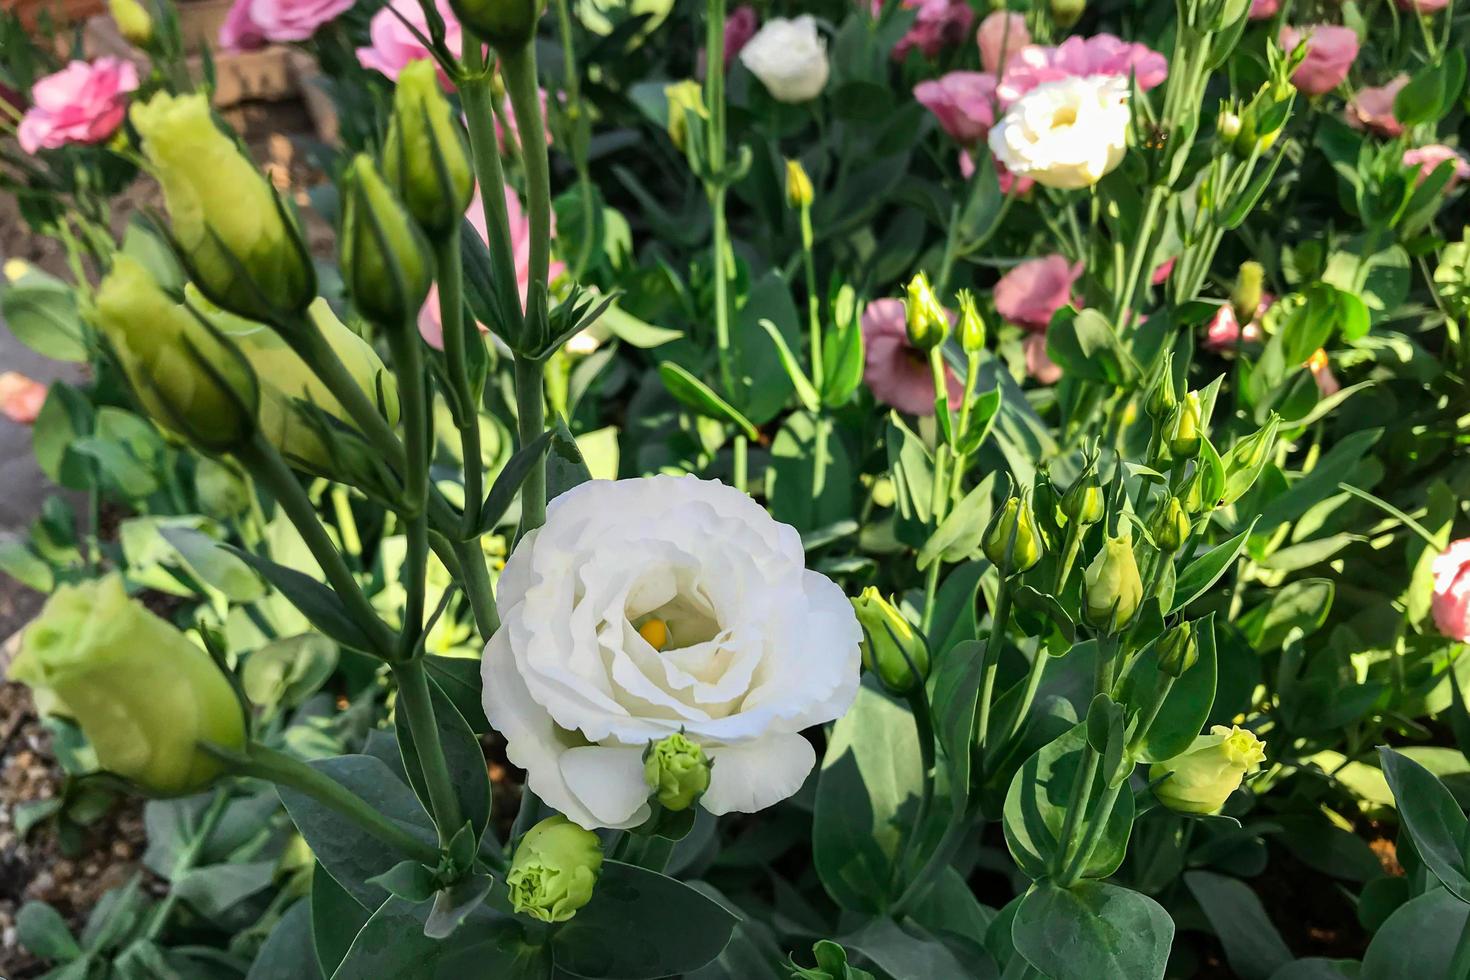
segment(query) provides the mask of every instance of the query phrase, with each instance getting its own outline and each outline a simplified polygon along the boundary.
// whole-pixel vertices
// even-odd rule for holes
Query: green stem
[[[468,130],[487,234],[488,247],[496,280],[501,283],[515,283],[517,279],[504,192],[505,182],[496,136],[490,77],[479,42],[467,30],[464,34],[463,57],[468,74],[460,81],[460,92]],[[523,314],[511,290],[504,290],[502,297],[504,303],[500,313],[505,322],[502,326],[508,336],[516,336]]]
[[[428,392],[419,335],[412,322],[399,325],[390,337],[403,412],[406,459],[404,510],[400,515],[406,526],[407,548],[403,570],[406,601],[398,652],[400,658],[410,657],[422,631],[427,583],[428,529],[427,508],[431,446]]]
[[[1070,842],[1076,838],[1077,828],[1090,802],[1095,778],[1101,758],[1089,743],[1084,743],[1082,764],[1078,766],[1067,804],[1067,811],[1061,833],[1057,837],[1060,846],[1053,869],[1054,874],[1060,874],[1064,869]],[[1118,639],[1109,633],[1097,637],[1097,662],[1095,670],[1093,695],[1111,692],[1112,663],[1118,646]]]
[[[462,577],[462,585],[469,601],[481,640],[488,642],[500,625],[498,612],[483,552],[477,539],[465,542],[454,542],[453,553],[458,558]]]
[[[297,790],[353,821],[366,831],[406,856],[430,866],[439,864],[439,850],[393,822],[339,782],[322,772],[295,758],[257,743],[248,746],[246,757],[233,762],[233,768],[240,775],[262,779]]]
[[[736,398],[730,344],[727,254],[729,250],[726,217],[726,127],[724,39],[726,8],[724,0],[708,0],[706,8],[706,56],[705,103],[708,114],[706,137],[710,175],[705,185],[712,212],[712,256],[715,293],[715,320],[717,353],[722,391],[727,398]],[[745,481],[736,481],[743,489]]]
[[[236,450],[236,456],[252,475],[275,499],[297,530],[323,571],[329,583],[353,620],[357,622],[374,648],[368,652],[390,660],[394,652],[394,638],[382,622],[319,520],[315,507],[277,451],[258,432],[249,443]]]
[[[987,639],[982,670],[982,679],[977,710],[977,742],[983,757],[988,740],[990,716],[999,661],[1011,610],[1011,584],[1009,579],[1002,576],[998,590],[996,604],[992,617],[992,629]]]
[[[1099,799],[1083,840],[1057,882],[1063,888],[1069,887],[1080,878],[1107,828],[1112,809],[1126,783],[1126,778],[1108,787]],[[1092,757],[1093,767],[1095,771],[1098,756],[1094,753]],[[1061,838],[1064,854],[1068,837]]]
[[[587,123],[586,112],[582,102],[572,19],[568,0],[556,0],[556,14],[563,55],[563,70],[566,102],[563,110],[573,126],[573,133],[569,141],[571,153],[580,186],[579,198],[582,208],[583,228],[590,230],[595,226],[595,202],[591,192],[591,185],[584,134]],[[593,241],[590,234],[585,234],[578,244],[577,253],[572,269],[572,279],[580,281],[591,255]]]
[[[534,40],[517,49],[499,51],[500,63],[522,141],[523,164],[526,176],[528,202],[527,213],[530,233],[529,262],[530,296],[534,297],[538,288],[544,290],[548,282],[551,234],[550,229],[551,204],[548,155],[538,89]]]
[[[514,380],[517,403],[519,443],[521,447],[529,445],[542,434],[545,428],[545,414],[542,363],[515,355],[514,360]],[[547,490],[544,460],[533,467],[523,483],[521,493],[522,511],[520,535],[541,526],[545,520]]]
[[[978,354],[972,353],[967,355],[966,377],[964,387],[964,394],[959,417],[957,430],[959,441],[963,442],[964,434],[968,431],[973,405],[975,388],[978,382],[980,359]],[[962,481],[968,459],[968,454],[957,449],[953,468],[950,475],[949,497],[951,505],[958,502],[962,488]]]
[[[464,318],[462,255],[456,233],[435,243],[437,263],[441,326],[449,379],[461,408],[455,420],[459,432],[464,476],[465,503],[461,524],[461,537],[471,537],[478,526],[484,478],[479,427],[479,400],[470,381],[466,332]]]
[[[201,816],[193,836],[180,853],[170,873],[170,881],[176,883],[187,872],[196,866],[211,836],[222,818],[230,800],[230,793],[222,787],[217,789]],[[148,926],[145,939],[156,940],[161,934],[178,902],[179,890],[171,887],[156,909]]]
[[[1036,651],[1028,672],[1026,684],[1022,697],[1017,703],[1013,712],[1006,725],[1002,726],[1006,733],[1004,748],[998,757],[1002,757],[1014,744],[1020,734],[1029,711],[1037,693],[1050,655],[1042,648]]]
[[[895,876],[900,874],[913,850],[925,838],[924,830],[933,802],[935,787],[937,759],[934,725],[926,690],[923,684],[919,682],[906,696],[915,724],[921,756],[922,787],[905,859],[895,864]]]
[[[742,434],[738,434],[734,437],[733,450],[733,479],[735,488],[748,493],[748,438]]]
[[[937,605],[937,594],[943,561],[936,555],[926,572],[924,595],[924,602],[921,617],[921,630],[925,635],[926,639],[931,628]]]
[[[302,358],[342,406],[364,436],[394,469],[402,472],[405,467],[406,456],[405,449],[378,407],[369,397],[310,318],[304,315],[293,322],[278,325],[278,331],[294,352]]]
[[[803,204],[800,209],[800,215],[803,262],[806,285],[810,341],[810,365],[812,382],[821,389],[825,376],[824,369],[820,309],[820,298],[818,294],[813,252],[813,232],[809,205]]]
[[[1081,543],[1081,536],[1078,526],[1073,522],[1069,522],[1065,535],[1065,540],[1063,561],[1059,567],[1053,589],[1053,593],[1059,596],[1065,586],[1075,562]]]
[[[440,737],[426,671],[422,659],[418,658],[396,665],[393,670],[398,686],[398,708],[405,712],[429,795],[441,846],[446,846],[463,824],[464,820]]]

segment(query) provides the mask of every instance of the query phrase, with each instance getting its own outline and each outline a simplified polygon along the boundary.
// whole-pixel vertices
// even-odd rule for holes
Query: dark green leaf
[[[1016,949],[1034,967],[1052,980],[1098,980],[1102,978],[1128,978],[1132,980],[1158,980],[1164,976],[1175,927],[1167,912],[1153,900],[1132,890],[1101,882],[1083,881],[1066,890],[1046,881],[1033,887],[1020,904],[1011,930]]]

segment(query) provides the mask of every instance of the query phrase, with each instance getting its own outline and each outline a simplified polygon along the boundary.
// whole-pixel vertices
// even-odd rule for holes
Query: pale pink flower
[[[508,215],[512,250],[521,305],[524,311],[528,293],[530,276],[530,225],[514,189],[507,185],[504,189],[505,203]],[[435,349],[443,350],[443,334],[436,283],[431,288],[418,317],[419,330],[424,340]],[[482,240],[488,241],[481,196],[477,187],[466,214]],[[565,269],[564,263],[552,261],[549,268],[548,281],[554,281]],[[490,329],[484,324],[478,324],[482,334]],[[554,213],[552,219],[552,234],[555,234]]]
[[[1014,54],[1031,43],[1031,36],[1025,25],[1025,17],[1022,13],[997,10],[992,12],[983,19],[977,31],[976,38],[984,71],[994,73]]]
[[[914,87],[915,98],[935,115],[946,132],[959,143],[967,146],[983,140],[995,122],[996,80],[994,76],[986,72],[955,71],[936,79],[923,81]]]
[[[973,21],[973,9],[963,0],[902,0],[901,6],[906,9],[917,9],[917,16],[913,25],[892,50],[892,59],[902,61],[912,49],[917,47],[925,58],[933,59],[945,48],[958,44],[966,37]]]
[[[511,139],[517,147],[520,143],[519,125],[514,115],[508,94],[506,94],[494,114],[494,121],[497,144],[503,154],[511,152],[506,133],[507,128]],[[538,89],[539,102],[545,141],[549,147],[553,142],[547,114],[548,106],[548,96],[545,89]]]
[[[1012,193],[1012,187],[1017,196],[1024,196],[1036,185],[1033,178],[1024,176],[1018,177],[1011,172],[992,154],[991,160],[996,172],[999,190],[1004,194]],[[973,157],[968,149],[961,149],[959,156],[959,168],[962,176],[967,180],[973,177],[976,169]]]
[[[109,138],[123,122],[127,106],[127,95],[138,88],[139,81],[136,67],[126,60],[104,55],[91,63],[78,60],[70,62],[64,69],[35,81],[31,91],[32,103],[19,124],[17,136],[22,149],[30,155],[42,149],[56,149],[69,144],[97,144]]]
[[[1260,325],[1262,316],[1275,300],[1273,295],[1263,294],[1255,316],[1242,330],[1232,306],[1228,303],[1222,304],[1207,325],[1203,343],[1206,349],[1218,352],[1233,349],[1238,343],[1257,343],[1265,336]]]
[[[235,0],[220,31],[219,44],[224,50],[235,51],[259,47],[268,42],[288,43],[308,40],[318,28],[334,19],[352,7],[354,0]]]
[[[1431,607],[1434,622],[1439,631],[1448,638],[1462,642],[1470,638],[1470,537],[1453,542],[1433,560],[1434,590]]]
[[[1022,342],[1026,370],[1029,376],[1042,385],[1052,385],[1062,377],[1062,369],[1050,358],[1047,348],[1046,332],[1033,332],[1026,335]]]
[[[369,24],[369,46],[357,48],[358,61],[366,68],[377,71],[396,81],[400,71],[411,61],[433,57],[431,53],[406,26],[405,20],[426,37],[429,33],[427,18],[418,0],[393,0],[374,14]],[[445,43],[451,51],[459,52],[462,44],[462,28],[446,0],[435,0],[436,9],[445,22]],[[448,77],[435,63],[441,83],[446,88],[452,87]]]
[[[1177,261],[1177,257],[1172,257],[1157,265],[1153,271],[1151,278],[1151,285],[1158,286],[1164,284],[1170,277]]]
[[[1253,0],[1248,15],[1248,20],[1264,20],[1274,16],[1280,10],[1280,0]]]
[[[1418,167],[1418,180],[1421,182],[1447,161],[1454,161],[1452,174],[1445,188],[1446,192],[1457,185],[1461,180],[1470,179],[1470,161],[1451,147],[1441,144],[1432,144],[1407,150],[1403,155],[1402,162],[1404,166]]]
[[[1279,40],[1283,49],[1290,53],[1305,38],[1307,45],[1305,58],[1292,75],[1291,82],[1302,93],[1311,96],[1321,95],[1331,91],[1344,81],[1359,51],[1359,38],[1351,28],[1335,25],[1318,24],[1299,27],[1283,26]]]
[[[1444,10],[1448,5],[1448,0],[1396,0],[1396,4],[1401,10],[1420,13],[1426,15],[1430,15]]]
[[[1168,68],[1166,57],[1141,44],[1126,42],[1115,36],[1103,33],[1087,38],[1072,36],[1056,47],[1027,45],[1008,59],[997,90],[1003,105],[1007,105],[1040,84],[1070,77],[1103,76],[1134,77],[1140,90],[1147,91],[1161,84],[1167,78]]]
[[[933,415],[935,396],[933,374],[926,354],[913,347],[908,340],[904,302],[885,297],[868,303],[861,318],[861,326],[865,347],[864,380],[878,400],[902,412],[917,416]],[[963,398],[963,383],[946,368],[947,393],[951,406],[958,406]]]
[[[1402,134],[1404,128],[1394,115],[1394,107],[1396,96],[1410,80],[1410,75],[1400,74],[1383,86],[1362,88],[1350,99],[1345,111],[1345,121],[1355,129],[1368,130],[1385,137],[1395,137]]]
[[[0,413],[16,424],[30,425],[35,422],[47,398],[48,386],[17,372],[7,371],[0,375]]]
[[[1083,271],[1082,263],[1069,264],[1064,256],[1054,255],[1024,261],[1005,273],[994,287],[993,298],[997,312],[1005,319],[1033,331],[1045,331],[1055,312],[1073,301],[1072,287]]]

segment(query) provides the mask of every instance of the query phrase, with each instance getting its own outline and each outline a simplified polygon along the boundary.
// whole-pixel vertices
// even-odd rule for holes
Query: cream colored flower
[[[1031,178],[1046,186],[1067,190],[1092,186],[1120,163],[1125,153],[1130,119],[1127,79],[1114,76],[1068,77],[1038,85],[1017,100],[989,133],[989,146],[998,160],[1013,175]]]
[[[825,43],[812,16],[803,15],[793,19],[773,18],[765,23],[740,52],[739,59],[759,79],[774,98],[781,102],[796,103],[812,100],[821,93],[829,77],[829,64]]]
[[[529,785],[541,798],[584,827],[634,828],[649,815],[644,753],[649,745],[680,731],[712,760],[710,782],[699,803],[713,814],[757,811],[796,793],[815,764],[815,751],[800,731],[843,715],[855,697],[859,681],[861,631],[848,599],[830,579],[807,569],[796,530],[775,521],[748,496],[722,484],[689,477],[659,477],[588,482],[561,495],[548,507],[547,523],[520,541],[501,575],[497,600],[504,624],[487,645],[483,663],[485,711],[492,724],[507,738],[509,759],[526,770]]]

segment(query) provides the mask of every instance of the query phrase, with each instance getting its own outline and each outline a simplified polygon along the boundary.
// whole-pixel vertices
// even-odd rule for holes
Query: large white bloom
[[[483,668],[486,717],[508,740],[507,753],[540,797],[583,827],[635,827],[649,815],[642,754],[649,743],[681,730],[701,745],[714,764],[702,805],[712,813],[755,812],[795,793],[816,762],[802,729],[840,717],[853,702],[859,682],[861,632],[850,603],[833,581],[806,569],[799,536],[738,490],[692,477],[659,477],[588,482],[561,495],[549,505],[546,524],[520,541],[501,575],[497,603],[504,623],[486,647]]]
[[[1069,77],[1039,85],[1016,101],[989,134],[989,146],[996,157],[1012,174],[1029,177],[1046,186],[1065,189],[1090,187],[1119,164],[1125,153],[1130,120],[1128,79],[1119,76]]]
[[[804,14],[794,19],[774,18],[768,20],[741,50],[739,56],[742,62],[764,85],[773,97],[781,102],[796,103],[808,101],[819,96],[828,79],[829,64],[825,43],[812,16]]]

